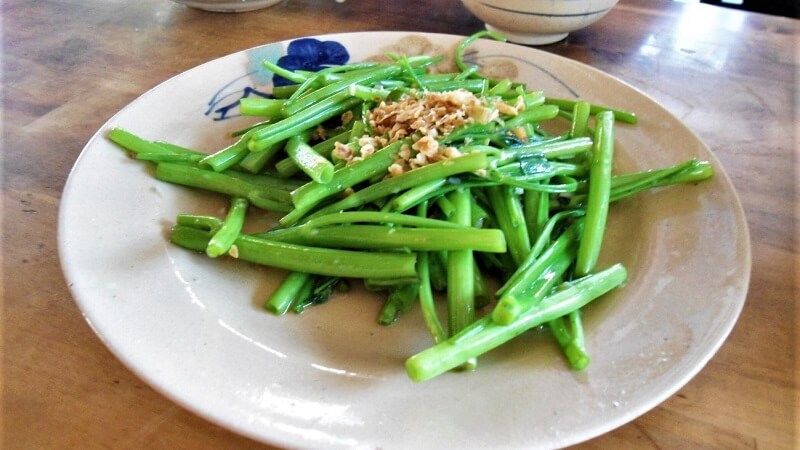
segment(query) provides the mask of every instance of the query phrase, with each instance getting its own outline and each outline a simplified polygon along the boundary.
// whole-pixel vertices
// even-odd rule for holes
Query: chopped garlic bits
[[[389,176],[397,176],[409,170],[442,160],[458,157],[461,153],[454,147],[440,145],[439,140],[458,128],[467,124],[476,123],[484,124],[499,119],[500,115],[507,116],[516,116],[520,111],[519,103],[513,106],[498,100],[490,104],[483,99],[464,89],[442,92],[413,92],[403,95],[398,101],[382,101],[368,113],[367,122],[372,129],[371,135],[365,135],[357,140],[357,145],[349,145],[337,142],[333,154],[334,158],[352,163],[367,157],[375,151],[397,141],[411,137],[413,144],[402,146],[394,163],[389,169]]]

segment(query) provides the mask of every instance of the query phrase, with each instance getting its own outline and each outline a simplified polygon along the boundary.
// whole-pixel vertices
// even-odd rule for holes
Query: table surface
[[[206,13],[163,0],[114,1],[104,0],[5,0],[0,7],[2,22],[3,233],[2,238],[2,448],[114,447],[119,448],[255,448],[261,445],[214,425],[177,406],[139,380],[108,351],[86,323],[69,292],[59,264],[56,233],[59,202],[70,168],[93,133],[113,114],[151,87],[204,61],[264,43],[309,35],[347,31],[396,30],[472,34],[483,25],[455,0],[411,0],[396,2],[290,0],[267,9],[241,14]],[[752,239],[752,277],[746,304],[730,337],[702,371],[672,397],[634,421],[580,446],[599,449],[622,445],[639,448],[711,447],[716,448],[789,448],[798,445],[798,373],[796,365],[798,342],[797,230],[798,74],[800,21],[703,5],[647,0],[622,0],[604,19],[564,40],[541,49],[589,64],[627,82],[647,93],[684,121],[714,151],[733,181],[745,210]],[[406,14],[406,10],[425,10],[427,14]]]

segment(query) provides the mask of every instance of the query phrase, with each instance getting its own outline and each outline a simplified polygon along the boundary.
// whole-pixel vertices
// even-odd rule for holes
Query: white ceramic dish
[[[618,0],[462,0],[463,5],[476,16],[485,22],[487,29],[502,33],[512,42],[530,45],[546,45],[562,40],[570,33],[590,25],[601,19],[615,6]]]
[[[178,3],[184,4],[190,7],[213,12],[223,12],[227,13],[234,12],[246,12],[265,8],[279,3],[282,0],[172,0]]]
[[[750,272],[749,240],[743,213],[727,176],[706,146],[673,116],[639,91],[605,74],[576,62],[525,47],[484,40],[473,45],[467,59],[507,72],[554,96],[580,96],[640,113],[640,125],[618,127],[617,169],[628,170],[666,166],[695,156],[714,162],[718,175],[706,183],[651,192],[614,206],[602,264],[620,261],[628,266],[631,278],[624,288],[590,305],[584,315],[592,364],[582,373],[570,372],[549,337],[532,332],[481,358],[476,373],[450,373],[417,385],[405,375],[403,360],[431,344],[419,315],[411,313],[389,328],[375,323],[380,301],[358,290],[297,316],[273,317],[260,308],[281,273],[232,261],[213,261],[168,244],[166,235],[178,212],[219,213],[227,203],[219,198],[154,181],[147,167],[129,158],[103,138],[108,128],[119,125],[143,136],[212,151],[222,147],[224,133],[250,122],[228,107],[243,94],[269,90],[269,75],[257,72],[261,58],[276,58],[286,51],[287,42],[272,44],[220,58],[183,73],[150,90],[113,117],[87,145],[73,169],[64,193],[60,215],[59,241],[63,268],[77,303],[100,338],[136,374],[172,400],[211,421],[258,440],[282,446],[325,448],[472,448],[561,447],[597,436],[636,418],[672,395],[699,371],[727,337],[743,305]],[[361,60],[401,45],[418,51],[452,50],[459,36],[375,32],[324,36],[320,40],[340,42],[349,52],[350,61]]]

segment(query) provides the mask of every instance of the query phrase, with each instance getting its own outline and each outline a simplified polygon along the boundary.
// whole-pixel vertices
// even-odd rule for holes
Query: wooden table
[[[70,169],[87,140],[111,115],[157,83],[207,60],[267,42],[322,33],[386,29],[469,34],[483,26],[456,1],[414,0],[395,2],[289,0],[271,8],[244,14],[213,14],[186,8],[165,0],[110,1],[106,0],[5,0],[0,7],[3,23],[3,175],[2,444],[2,448],[254,448],[259,445],[207,422],[173,404],[140,381],[107,350],[86,323],[67,289],[58,259],[56,231],[59,200]],[[747,303],[729,339],[701,373],[669,400],[631,423],[582,445],[587,448],[697,448],[788,448],[799,445],[797,419],[799,393],[796,361],[798,339],[797,240],[798,58],[800,21],[707,6],[643,0],[624,0],[600,22],[542,49],[587,63],[624,80],[646,92],[687,123],[716,153],[736,186],[748,218],[752,240],[753,272]]]

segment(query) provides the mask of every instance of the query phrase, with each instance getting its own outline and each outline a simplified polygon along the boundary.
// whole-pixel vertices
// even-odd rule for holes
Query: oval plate
[[[616,171],[660,168],[695,157],[713,162],[717,175],[708,182],[653,191],[613,205],[601,266],[622,261],[631,272],[627,285],[587,307],[584,316],[587,344],[593,361],[583,373],[570,372],[550,336],[532,331],[481,358],[475,373],[449,373],[424,383],[411,383],[403,368],[405,359],[432,344],[417,310],[390,327],[376,325],[379,297],[355,289],[301,315],[273,316],[262,310],[262,303],[284,273],[231,260],[215,261],[170,245],[167,232],[179,212],[223,214],[227,199],[157,182],[148,166],[132,160],[103,137],[111,127],[122,127],[149,139],[162,140],[211,152],[226,145],[225,133],[254,122],[251,118],[235,117],[238,98],[263,94],[271,89],[271,75],[259,68],[261,59],[275,60],[287,52],[288,41],[266,45],[214,60],[174,77],[141,96],[113,117],[89,142],[76,163],[65,188],[60,214],[59,242],[63,267],[75,298],[90,325],[118,358],[149,384],[174,401],[209,420],[258,440],[281,446],[326,448],[561,447],[592,438],[634,419],[672,395],[702,368],[729,334],[744,303],[750,271],[749,239],[743,212],[727,175],[707,147],[681,122],[643,93],[591,67],[534,49],[482,39],[471,46],[466,58],[498,76],[509,76],[551,96],[577,97],[637,112],[641,122],[636,126],[618,126]],[[319,36],[317,41],[341,43],[350,62],[364,60],[389,51],[419,53],[451,52],[463,36],[386,32]],[[252,217],[255,226],[268,227],[275,217]],[[309,65],[328,65],[324,55]]]

